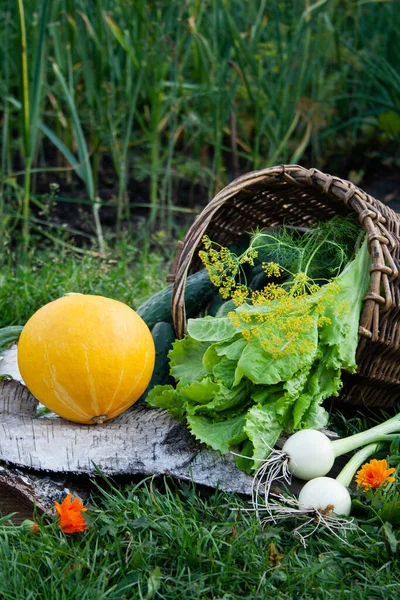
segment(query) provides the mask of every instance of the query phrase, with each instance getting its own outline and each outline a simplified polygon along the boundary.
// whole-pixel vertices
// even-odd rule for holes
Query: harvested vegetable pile
[[[248,248],[238,256],[228,249],[218,246],[204,237],[205,251],[199,253],[212,281],[226,301],[215,316],[189,319],[188,333],[183,340],[176,341],[169,353],[170,371],[177,385],[158,385],[150,391],[146,401],[151,405],[164,408],[180,419],[186,419],[192,434],[202,442],[223,453],[233,450],[242,456],[237,458],[238,465],[245,470],[256,469],[268,455],[283,431],[289,433],[306,428],[317,429],[327,424],[328,415],[322,404],[325,399],[338,395],[341,387],[341,368],[354,373],[356,369],[355,355],[358,342],[358,327],[363,297],[367,291],[370,260],[366,240],[354,251],[359,230],[352,220],[336,218],[304,232],[290,227],[275,231],[257,231],[251,236]],[[246,285],[249,278],[258,283]]]

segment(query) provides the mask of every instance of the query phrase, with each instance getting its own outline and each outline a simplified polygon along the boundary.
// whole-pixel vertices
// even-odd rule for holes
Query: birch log
[[[230,455],[222,456],[217,452],[205,448],[193,438],[185,426],[162,410],[148,408],[142,405],[136,405],[118,417],[101,425],[89,426],[73,423],[57,417],[47,417],[35,418],[37,401],[22,384],[15,381],[3,381],[0,385],[0,460],[11,464],[38,470],[94,474],[97,468],[107,475],[136,474],[167,474],[214,487],[218,485],[222,490],[248,493],[251,478],[237,469]]]

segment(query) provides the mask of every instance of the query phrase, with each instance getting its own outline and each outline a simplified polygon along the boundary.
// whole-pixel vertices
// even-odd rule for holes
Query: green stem
[[[17,341],[22,331],[23,327],[21,326],[10,326],[8,327],[0,328],[0,347],[6,347],[9,343]]]
[[[22,84],[23,123],[23,135],[24,143],[25,165],[24,188],[23,207],[22,211],[23,215],[23,221],[22,232],[25,251],[29,248],[29,210],[31,179],[31,162],[30,121],[29,86],[27,52],[27,45],[25,21],[23,0],[17,0],[18,4],[19,19],[20,23],[21,43],[21,62]]]
[[[357,471],[360,467],[371,455],[375,453],[384,446],[384,444],[378,443],[373,443],[364,447],[355,454],[353,456],[347,463],[337,476],[336,480],[343,484],[345,487],[349,487]]]
[[[304,271],[307,275],[309,267],[313,260],[315,255],[318,253],[321,247],[328,239],[329,235],[327,234],[316,247],[314,251],[312,253],[304,269]],[[311,238],[309,242],[307,244],[304,249],[304,255],[306,252],[306,250],[309,244],[312,244],[314,240]]]
[[[24,248],[27,252],[29,245],[29,238],[30,234],[29,229],[30,199],[31,179],[31,157],[26,155],[25,164],[24,189],[23,202],[23,211],[22,215],[23,219],[22,228],[22,232],[24,243]]]
[[[361,432],[345,438],[332,441],[332,445],[334,449],[335,457],[339,456],[352,451],[360,447],[382,439],[385,435],[392,433],[400,432],[400,413],[385,422],[369,429],[366,431]]]
[[[151,206],[150,217],[150,223],[152,224],[157,216],[158,208],[157,202],[158,198],[158,181],[159,159],[159,135],[157,131],[155,131],[152,141],[151,156],[151,168],[150,191],[150,202]]]

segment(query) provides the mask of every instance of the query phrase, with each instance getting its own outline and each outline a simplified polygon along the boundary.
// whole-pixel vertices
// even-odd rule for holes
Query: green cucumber
[[[264,271],[261,271],[253,277],[249,284],[249,288],[253,291],[262,290],[267,284],[270,280],[269,279]]]
[[[159,322],[152,328],[151,332],[155,347],[155,363],[153,373],[150,381],[140,400],[144,400],[148,393],[154,386],[168,384],[174,381],[170,375],[169,366],[168,354],[175,340],[175,333],[171,324],[166,322]]]
[[[197,316],[211,300],[215,293],[215,287],[211,282],[206,270],[203,269],[187,277],[185,292],[185,305],[187,318]],[[140,315],[150,329],[158,322],[163,322],[172,323],[171,302],[173,285],[171,284],[150,298],[138,308],[136,312]]]
[[[210,303],[207,310],[207,314],[211,316],[216,316],[217,313],[220,308],[225,302],[220,293],[218,292],[213,298]]]
[[[0,348],[6,347],[9,344],[18,340],[23,328],[22,326],[11,326],[5,327],[0,329]]]

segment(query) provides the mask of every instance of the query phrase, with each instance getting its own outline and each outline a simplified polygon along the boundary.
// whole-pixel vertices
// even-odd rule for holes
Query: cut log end
[[[32,519],[35,510],[34,503],[20,495],[10,486],[0,482],[0,516],[3,517],[10,515],[10,520],[14,525],[19,525],[26,519]]]

